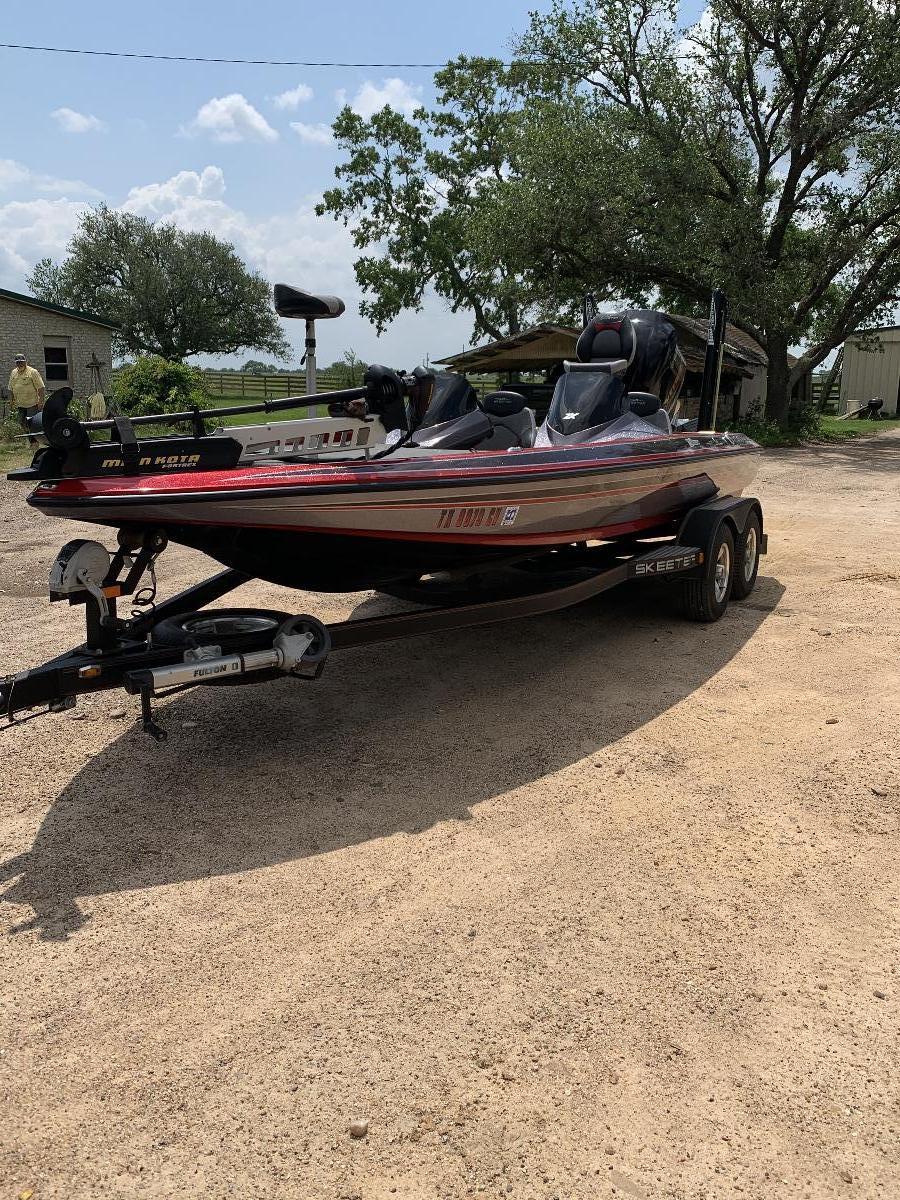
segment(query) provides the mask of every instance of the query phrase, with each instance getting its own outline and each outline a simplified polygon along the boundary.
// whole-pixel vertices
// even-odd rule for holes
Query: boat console
[[[467,413],[445,422],[423,427],[415,436],[412,445],[435,450],[481,450],[501,451],[534,446],[536,432],[536,423],[533,410],[526,407],[524,398],[516,392],[495,391],[476,401],[476,407]]]

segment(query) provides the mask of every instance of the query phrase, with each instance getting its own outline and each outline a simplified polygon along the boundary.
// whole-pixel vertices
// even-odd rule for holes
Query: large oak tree
[[[153,223],[144,218],[102,206],[84,214],[61,265],[45,259],[38,263],[28,282],[36,297],[104,315],[119,325],[114,342],[119,353],[150,353],[175,362],[200,353],[232,353],[245,349],[263,350],[283,359],[290,350],[272,307],[269,285],[261,276],[248,270],[231,245],[206,232],[185,232],[168,223]]]
[[[341,169],[348,184],[326,197],[326,209],[356,222],[358,243],[375,251],[357,267],[362,280],[389,314],[417,299],[394,286],[396,278],[447,261],[441,290],[455,304],[472,306],[481,329],[492,333],[516,328],[496,302],[504,284],[517,298],[517,314],[574,310],[582,293],[703,311],[712,285],[728,290],[732,320],[759,339],[770,355],[768,415],[785,420],[792,386],[806,370],[817,365],[854,329],[883,318],[900,292],[900,30],[896,0],[713,0],[699,25],[680,31],[671,0],[577,0],[533,16],[496,102],[486,90],[473,109],[467,81],[501,69],[476,59],[454,63],[454,94],[439,94],[439,109],[404,122],[421,143],[401,162],[404,187],[418,198],[435,186],[429,154],[454,155],[453,134],[441,133],[441,119],[455,114],[494,134],[478,143],[483,162],[472,163],[464,185],[419,205],[418,241],[404,241],[407,210],[386,185],[394,144],[376,144],[374,119],[354,126],[354,153]],[[804,346],[799,362],[788,364],[791,345]]]

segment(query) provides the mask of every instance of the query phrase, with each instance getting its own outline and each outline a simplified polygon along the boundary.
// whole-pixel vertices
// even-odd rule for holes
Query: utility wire
[[[42,46],[8,43],[0,43],[0,48],[8,49],[65,54],[177,62],[230,64],[237,65],[263,65],[311,68],[356,68],[379,69],[394,68],[417,69],[439,69],[446,66],[447,62],[342,62],[252,59],[159,54]]]

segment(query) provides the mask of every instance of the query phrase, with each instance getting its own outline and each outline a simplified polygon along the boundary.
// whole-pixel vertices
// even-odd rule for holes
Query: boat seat
[[[660,399],[657,395],[646,392],[631,391],[626,394],[625,401],[629,410],[648,424],[654,425],[666,433],[672,433],[671,422],[668,413],[662,408]]]
[[[322,319],[336,318],[343,314],[345,307],[343,300],[335,296],[311,294],[286,284],[276,283],[273,290],[275,311],[278,315],[285,318]]]
[[[585,326],[576,343],[576,356],[580,364],[616,364],[610,367],[611,373],[621,375],[634,360],[637,349],[637,340],[633,324],[628,317],[598,315]]]
[[[622,377],[629,366],[628,360],[623,358],[611,358],[601,361],[586,363],[575,361],[565,360],[563,364],[563,370],[565,374],[587,373],[604,374]]]
[[[519,402],[519,411],[505,413],[485,411],[480,405],[491,400],[487,396],[475,410],[443,423],[425,428],[415,435],[412,445],[439,450],[470,449],[502,451],[523,448],[530,448],[534,445],[537,429],[533,410],[525,407],[521,396],[516,395],[512,398]],[[504,393],[494,393],[495,397],[502,397]]]

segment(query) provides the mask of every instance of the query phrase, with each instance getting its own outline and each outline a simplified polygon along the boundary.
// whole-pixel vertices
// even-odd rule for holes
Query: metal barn
[[[845,342],[841,377],[840,400],[841,413],[854,410],[873,398],[880,397],[884,400],[882,415],[896,416],[900,410],[897,399],[900,392],[900,326],[891,326],[851,335]]]

